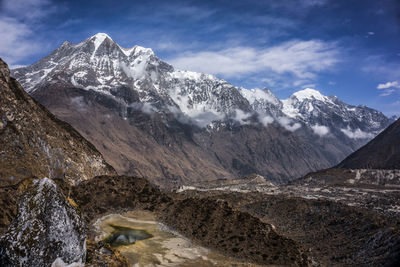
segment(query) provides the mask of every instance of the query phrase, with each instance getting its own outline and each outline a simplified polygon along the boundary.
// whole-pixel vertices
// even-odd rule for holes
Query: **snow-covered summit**
[[[182,112],[191,119],[198,120],[199,118],[207,124],[216,118],[220,119],[235,113],[238,108],[246,112],[250,110],[248,103],[239,92],[237,88],[222,80],[211,75],[187,71],[175,70],[172,66],[158,58],[152,49],[135,45],[131,48],[123,48],[115,42],[106,33],[99,33],[75,45],[66,42],[48,56],[28,67],[13,70],[13,74],[28,92],[32,93],[43,85],[50,83],[64,84],[87,90],[93,90],[99,93],[115,98],[117,88],[128,88],[134,92],[137,97],[135,101],[152,105],[158,110],[170,110]],[[120,99],[127,105],[132,104],[126,99]]]
[[[110,37],[105,33],[99,33],[89,38],[89,40],[93,41],[95,46],[95,50],[97,50],[99,46],[103,43],[104,40],[108,38],[108,39],[112,40],[111,37]]]
[[[329,98],[323,95],[318,91],[314,89],[310,88],[307,88],[296,92],[293,94],[292,94],[291,98],[296,98],[300,101],[304,101],[306,99],[313,99],[321,101],[327,101]]]

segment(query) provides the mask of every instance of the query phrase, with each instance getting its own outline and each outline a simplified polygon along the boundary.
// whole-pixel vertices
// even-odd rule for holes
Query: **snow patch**
[[[292,103],[293,101],[290,97],[289,99],[283,100],[281,100],[282,104],[283,104],[282,108],[282,112],[288,117],[293,118],[297,118],[295,117],[300,116],[300,113],[298,109],[294,107],[293,103]]]
[[[277,105],[279,104],[279,101],[268,89],[264,90],[256,88],[252,89],[249,90],[244,88],[240,88],[239,90],[243,97],[245,97],[249,102],[252,106],[256,101],[264,100],[263,101]]]
[[[112,39],[106,34],[104,33],[97,33],[97,34],[91,37],[91,41],[92,39],[95,46],[95,49],[93,53],[93,56],[99,47],[103,42],[106,38]]]

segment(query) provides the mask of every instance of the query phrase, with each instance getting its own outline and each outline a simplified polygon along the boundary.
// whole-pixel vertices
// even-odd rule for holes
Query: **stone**
[[[47,177],[42,179],[28,180],[22,183],[21,187],[26,187],[19,203],[17,214],[7,231],[0,239],[0,266],[51,266],[58,258],[67,264],[78,263],[84,263],[86,259],[86,233],[84,221],[76,209],[64,196],[53,181]]]

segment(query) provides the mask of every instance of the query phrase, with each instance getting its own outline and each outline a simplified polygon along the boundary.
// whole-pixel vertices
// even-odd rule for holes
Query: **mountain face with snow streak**
[[[335,97],[327,97],[312,89],[301,90],[285,100],[280,100],[269,90],[238,88],[223,80],[210,75],[178,70],[158,58],[151,49],[138,46],[127,49],[118,45],[108,35],[99,33],[78,44],[65,43],[50,54],[31,66],[16,69],[11,72],[29,93],[54,113],[74,126],[99,149],[119,172],[154,177],[153,182],[168,177],[161,185],[173,181],[178,184],[186,180],[210,179],[243,175],[256,172],[274,181],[283,182],[315,169],[328,167],[337,163],[350,153],[365,143],[388,125],[390,121],[381,113],[363,106],[353,107],[342,102]]]
[[[227,114],[233,114],[238,109],[249,111],[248,103],[240,94],[237,89],[225,81],[209,75],[186,71],[175,70],[172,66],[157,58],[151,49],[135,46],[129,49],[121,47],[105,34],[100,33],[76,45],[66,42],[52,53],[38,62],[26,68],[16,69],[12,74],[18,79],[28,92],[32,93],[42,85],[54,83],[63,83],[87,90],[93,90],[104,95],[116,98],[127,104],[138,103],[149,103],[152,109],[169,110],[174,111],[179,110],[203,126],[214,120],[220,120]],[[203,121],[206,116],[209,120]]]

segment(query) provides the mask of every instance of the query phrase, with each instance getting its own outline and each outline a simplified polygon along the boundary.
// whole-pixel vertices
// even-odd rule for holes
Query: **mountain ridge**
[[[148,103],[149,110],[155,111],[159,109],[174,113],[178,112],[188,117],[187,121],[195,121],[199,126],[204,127],[209,125],[215,120],[222,120],[226,116],[236,119],[240,123],[246,123],[252,112],[256,111],[260,122],[266,125],[273,121],[269,116],[287,129],[294,131],[301,127],[295,123],[308,120],[304,117],[305,108],[311,113],[314,109],[312,102],[319,101],[335,105],[337,98],[324,96],[314,89],[307,88],[294,93],[287,99],[280,100],[270,91],[266,89],[272,101],[262,110],[251,105],[249,99],[255,98],[260,102],[266,102],[264,96],[260,96],[259,89],[247,90],[254,93],[245,92],[247,89],[235,87],[223,80],[207,74],[177,70],[172,66],[159,59],[151,49],[138,46],[130,48],[124,48],[117,44],[106,33],[99,33],[76,45],[66,42],[48,56],[29,67],[14,69],[13,74],[30,93],[43,82],[51,82],[60,71],[68,74],[57,82],[67,82],[79,88],[95,90],[100,93],[112,95],[111,87],[130,87],[137,91],[135,102]],[[382,130],[383,126],[370,127],[369,132],[358,127],[353,123],[341,129],[349,138],[358,139],[369,139]],[[336,103],[353,121],[361,116],[354,111],[362,111],[364,107],[347,105],[343,108],[344,103]],[[389,124],[389,120],[383,114],[379,114],[379,120],[386,120],[381,124]],[[57,69],[57,65],[66,65],[68,63],[68,68]],[[76,55],[69,58],[64,52],[72,53]],[[181,90],[171,90],[172,86],[178,86]],[[90,63],[95,65],[94,69],[89,68]],[[218,89],[223,97],[216,95]],[[55,64],[55,60],[61,60],[60,64]],[[88,67],[90,70],[81,70]],[[38,67],[44,62],[44,66]],[[233,96],[232,100],[227,96]],[[165,85],[170,82],[171,86]]]
[[[368,108],[348,105],[335,98],[327,97],[311,89],[305,89],[301,102],[295,95],[287,100],[280,100],[269,90],[239,88],[211,75],[179,70],[158,58],[152,50],[137,46],[123,48],[106,35],[97,34],[76,45],[66,42],[47,56],[30,66],[13,70],[13,74],[27,89],[30,94],[59,117],[73,125],[80,133],[94,144],[121,174],[132,174],[140,176],[154,176],[153,182],[163,180],[162,184],[226,177],[234,178],[256,172],[276,182],[283,182],[300,176],[310,171],[333,166],[378,133],[389,124],[389,119],[379,112]],[[200,168],[202,174],[196,173]]]

